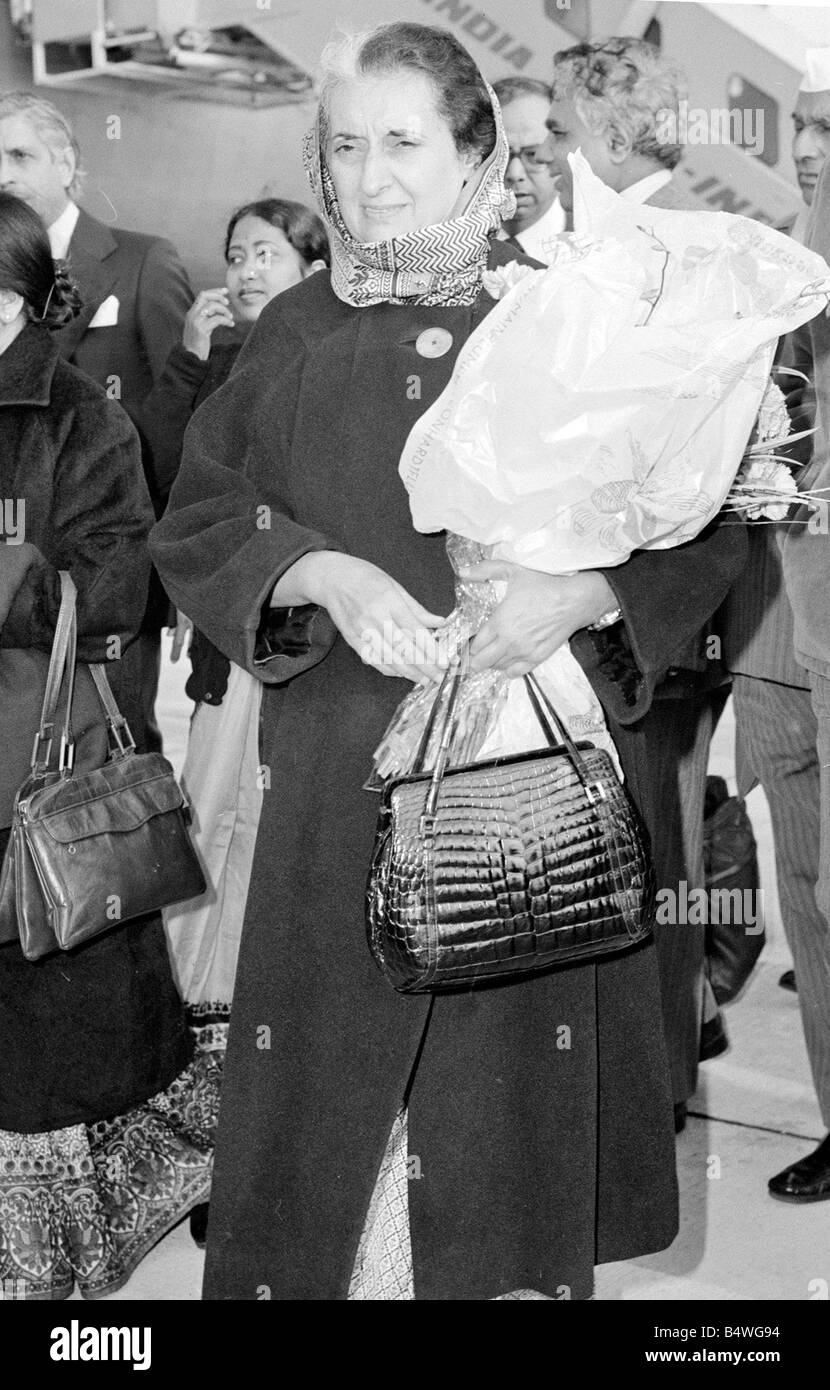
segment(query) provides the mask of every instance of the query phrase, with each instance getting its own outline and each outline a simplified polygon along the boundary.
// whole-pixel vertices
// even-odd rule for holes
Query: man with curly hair
[[[567,156],[579,149],[598,178],[628,201],[665,208],[698,209],[701,205],[682,188],[674,173],[682,154],[680,104],[686,95],[684,79],[651,44],[633,37],[613,37],[599,44],[583,43],[555,54],[551,104],[546,121],[548,137],[535,156],[556,176],[562,207],[573,215],[573,180]],[[708,626],[688,650],[679,650],[656,693],[654,703],[639,722],[652,768],[658,759],[661,773],[653,782],[662,810],[662,836],[652,845],[658,886],[678,894],[704,888],[703,825],[707,764],[712,732],[728,693],[727,674],[715,654]],[[672,1073],[676,1129],[684,1127],[687,1101],[696,1088],[702,1030],[706,1028],[706,1057],[726,1047],[725,1035],[711,990],[704,978],[704,924],[680,921],[658,925],[656,935],[665,1027]]]

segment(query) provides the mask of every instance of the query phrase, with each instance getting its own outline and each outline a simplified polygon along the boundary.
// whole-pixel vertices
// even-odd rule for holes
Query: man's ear
[[[76,170],[76,161],[75,154],[71,147],[67,146],[63,149],[54,153],[54,160],[60,172],[64,189],[68,189],[74,179]]]
[[[609,156],[612,163],[621,164],[630,157],[633,152],[632,140],[627,131],[613,125],[609,128],[606,138]]]
[[[322,258],[318,258],[310,263],[305,262],[303,266],[303,278],[317,271],[326,270],[329,268],[326,262]]]

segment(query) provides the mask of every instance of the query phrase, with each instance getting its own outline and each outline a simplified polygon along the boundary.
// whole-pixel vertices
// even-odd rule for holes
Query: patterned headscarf
[[[358,242],[344,223],[325,155],[325,118],[321,103],[314,127],[306,134],[303,151],[304,166],[330,237],[332,286],[339,299],[358,308],[381,302],[433,305],[471,304],[477,297],[488,258],[490,238],[515,211],[515,198],[503,182],[510,154],[497,97],[488,85],[497,131],[494,149],[474,172],[463,191],[464,205],[448,219],[391,239],[368,243]]]

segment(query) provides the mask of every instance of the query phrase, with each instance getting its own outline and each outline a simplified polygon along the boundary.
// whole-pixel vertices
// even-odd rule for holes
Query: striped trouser
[[[830,680],[822,680],[823,690],[814,690],[812,703],[810,691],[737,674],[732,681],[737,733],[736,758],[740,790],[744,790],[757,778],[764,791],[769,807],[773,831],[779,899],[784,929],[793,958],[806,1045],[823,1121],[830,1130],[830,924],[830,813]]]

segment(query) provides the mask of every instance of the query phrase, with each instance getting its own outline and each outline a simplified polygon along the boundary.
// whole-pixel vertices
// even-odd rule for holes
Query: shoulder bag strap
[[[107,718],[108,728],[116,742],[118,751],[113,756],[120,757],[134,751],[136,746],[128,724],[118,707],[107,678],[104,664],[90,664],[90,671]]]
[[[71,729],[71,714],[74,689],[76,645],[76,587],[69,573],[60,570],[61,590],[61,603],[54,636],[41,713],[40,725],[34,741],[31,762],[31,772],[34,777],[43,777],[48,772],[52,746],[55,717],[65,670],[67,674],[67,697],[61,745],[61,770],[71,766],[73,743]]]

